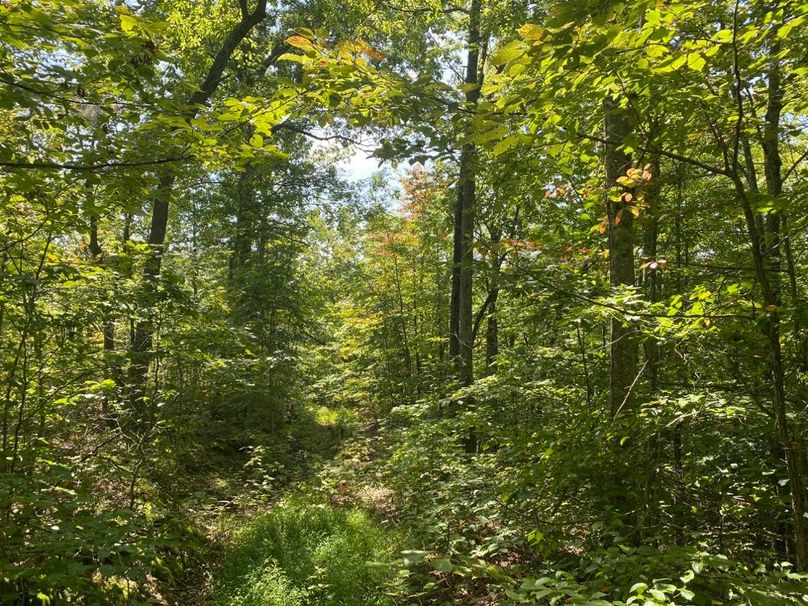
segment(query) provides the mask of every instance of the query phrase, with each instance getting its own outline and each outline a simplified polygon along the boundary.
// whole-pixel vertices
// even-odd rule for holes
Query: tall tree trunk
[[[492,289],[486,324],[486,374],[492,374],[496,364],[496,357],[499,352],[497,307],[499,288],[493,285]]]
[[[243,173],[239,174],[236,190],[236,212],[234,230],[232,242],[231,273],[231,282],[237,276],[238,270],[243,268],[248,263],[252,246],[252,231],[251,227],[253,223],[251,215],[253,211],[254,197],[250,182],[250,175],[254,170],[248,165]]]
[[[651,180],[645,187],[644,195],[645,207],[643,215],[644,220],[643,241],[643,255],[646,260],[644,272],[644,283],[648,302],[652,304],[660,299],[658,244],[659,220],[659,158],[655,156],[645,166],[651,174]],[[643,509],[645,513],[642,526],[655,527],[659,521],[659,500],[656,495],[657,480],[663,443],[659,434],[654,433],[649,440],[648,451],[648,459],[650,466],[644,489]],[[659,342],[653,334],[644,339],[643,348],[645,359],[644,377],[647,382],[649,398],[655,400],[659,392],[659,377],[661,352]]]
[[[457,293],[458,376],[462,384],[469,385],[473,382],[473,250],[476,200],[476,172],[477,150],[474,144],[465,142],[461,151],[458,187],[459,191],[460,213],[459,279]],[[480,78],[479,71],[481,38],[480,31],[481,0],[472,0],[470,8],[467,61],[465,83],[473,86],[466,93],[466,102],[471,109],[478,103]]]
[[[792,518],[794,529],[796,563],[799,570],[808,570],[808,495],[805,490],[808,485],[804,470],[805,464],[801,446],[792,438],[787,415],[788,408],[785,385],[785,369],[780,339],[781,323],[778,289],[772,286],[769,267],[763,253],[765,235],[758,230],[752,203],[739,176],[734,173],[733,180],[744,214],[755,266],[755,272],[763,297],[765,318],[764,331],[769,352],[769,361],[770,381],[772,392],[772,408],[774,414],[778,439],[783,448],[788,475],[792,501]]]
[[[497,307],[499,291],[499,276],[501,261],[499,246],[501,239],[501,231],[490,227],[491,241],[491,249],[494,253],[492,260],[488,300],[489,302],[486,317],[486,374],[490,374],[495,370],[496,358],[499,352]]]
[[[804,302],[801,298],[797,283],[797,272],[795,259],[791,244],[791,237],[787,214],[783,211],[781,219],[781,226],[782,234],[781,241],[786,260],[786,270],[789,280],[789,287],[793,308],[793,324],[792,331],[796,352],[797,362],[801,371],[808,371],[808,339],[804,334],[803,326]]]
[[[605,103],[605,153],[604,160],[609,191],[607,210],[609,226],[609,258],[610,282],[613,287],[632,285],[634,281],[634,255],[633,216],[623,195],[629,192],[617,183],[618,178],[625,175],[631,164],[630,156],[618,148],[631,131],[630,119],[627,111],[618,107],[615,99],[608,99]],[[637,377],[638,347],[635,327],[627,326],[619,317],[611,320],[610,351],[610,400],[612,416],[616,416],[632,406],[633,385]],[[612,199],[615,186],[620,188],[621,196],[617,201]]]
[[[242,9],[241,19],[233,28],[223,42],[201,86],[187,101],[188,108],[185,112],[185,120],[192,120],[217,89],[231,56],[237,47],[266,16],[266,0],[259,0],[255,9],[251,14],[246,7],[246,1],[239,3]],[[146,305],[150,305],[155,295],[162,265],[169,214],[169,205],[176,177],[175,173],[168,171],[160,178],[153,202],[148,241],[149,249],[143,270],[144,296]],[[152,321],[148,318],[139,321],[135,324],[131,346],[129,375],[130,401],[136,416],[142,421],[151,422],[152,412],[146,401],[146,379],[152,355],[154,327]]]
[[[762,272],[767,273],[767,287],[763,288],[765,304],[770,312],[766,331],[770,348],[770,364],[773,387],[773,402],[778,438],[784,450],[792,501],[796,564],[801,571],[808,570],[808,482],[804,446],[792,437],[792,431],[788,421],[788,407],[785,385],[785,371],[780,339],[780,321],[779,310],[782,304],[780,280],[781,262],[781,217],[778,210],[767,213],[765,229],[765,241],[759,242],[760,247],[765,244],[767,268],[762,258],[759,264]],[[771,62],[767,76],[768,102],[761,144],[763,151],[767,193],[774,201],[783,196],[782,164],[779,147],[780,124],[783,102],[780,68],[776,56],[779,52],[779,43],[775,43],[770,50]]]
[[[463,201],[463,191],[460,181],[458,180],[453,217],[453,240],[451,286],[449,338],[449,360],[455,364],[460,352],[459,337],[460,302],[459,297],[460,290],[461,256]]]
[[[117,386],[120,387],[122,382],[121,377],[120,368],[117,367],[112,359],[112,355],[115,351],[115,320],[106,312],[103,317],[102,324],[103,349],[106,355],[107,370],[112,376]],[[102,250],[99,239],[98,232],[98,216],[94,213],[90,216],[89,223],[89,241],[88,248],[95,262],[103,265]],[[105,398],[104,404],[105,410],[107,402]]]
[[[631,133],[630,117],[627,110],[619,107],[617,99],[607,98],[604,103],[604,138],[606,142],[604,153],[607,193],[608,243],[610,283],[613,288],[634,285],[634,240],[633,227],[634,217],[629,206],[631,199],[627,196],[635,194],[617,181],[626,175],[631,165],[631,158],[620,147]],[[616,420],[632,408],[634,386],[637,381],[636,371],[638,366],[639,342],[634,327],[626,324],[622,318],[613,317],[610,324],[610,383],[609,396],[611,415]],[[628,480],[629,472],[626,461],[617,453],[613,468],[605,475],[607,496],[614,514],[619,517],[631,531],[632,540],[639,541],[641,537],[639,514],[643,506],[642,487]]]
[[[647,298],[650,303],[654,303],[659,300],[659,285],[658,246],[659,216],[658,200],[659,182],[659,159],[654,157],[650,163],[652,180],[645,193],[646,209],[645,214],[646,220],[643,247],[645,256],[652,265],[646,267],[646,286]],[[645,341],[644,348],[647,367],[646,374],[650,394],[654,398],[658,392],[659,384],[659,360],[660,354],[659,343],[653,336]]]

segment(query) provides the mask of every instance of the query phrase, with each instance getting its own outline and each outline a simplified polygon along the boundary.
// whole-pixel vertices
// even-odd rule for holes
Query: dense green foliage
[[[235,532],[231,554],[222,569],[223,581],[212,604],[263,606],[289,606],[310,603],[334,605],[381,606],[392,603],[384,594],[387,563],[394,555],[382,531],[375,527],[366,513],[358,509],[335,508],[326,504],[312,503],[310,494],[304,502],[301,496],[290,502],[278,504],[274,510]]]
[[[808,600],[808,224],[808,4],[800,0],[629,0],[417,2],[217,0],[4,0],[0,13],[0,606],[39,604],[383,605],[448,604],[697,604],[805,605]],[[366,154],[380,162],[380,171],[362,180],[343,168]]]

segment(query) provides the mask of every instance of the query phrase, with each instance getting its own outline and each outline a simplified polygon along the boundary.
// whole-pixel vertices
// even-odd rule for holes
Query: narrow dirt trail
[[[404,588],[400,577],[396,577],[394,564],[401,548],[400,536],[395,523],[395,511],[390,490],[380,483],[373,468],[379,453],[375,428],[372,424],[353,423],[350,427],[342,426],[322,429],[342,435],[348,434],[334,456],[316,466],[305,480],[290,483],[277,498],[263,507],[254,507],[245,515],[239,515],[225,521],[221,564],[213,573],[212,589],[204,603],[213,606],[387,606],[400,604]]]

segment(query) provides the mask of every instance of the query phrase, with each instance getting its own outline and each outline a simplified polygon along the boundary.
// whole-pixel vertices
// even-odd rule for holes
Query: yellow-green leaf
[[[121,13],[119,16],[121,24],[121,28],[124,33],[128,35],[133,34],[138,25],[138,19],[134,16],[129,14]]]
[[[695,71],[702,71],[706,65],[706,61],[700,54],[696,53],[692,53],[688,55],[687,64],[689,68]]]
[[[524,39],[528,41],[538,41],[544,36],[545,30],[537,25],[530,23],[526,23],[521,27],[517,30],[520,36]]]

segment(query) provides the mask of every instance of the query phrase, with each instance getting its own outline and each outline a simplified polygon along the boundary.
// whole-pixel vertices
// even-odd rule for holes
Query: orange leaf
[[[286,42],[290,45],[305,51],[313,50],[314,47],[312,43],[309,39],[298,35],[294,35],[287,38]]]

